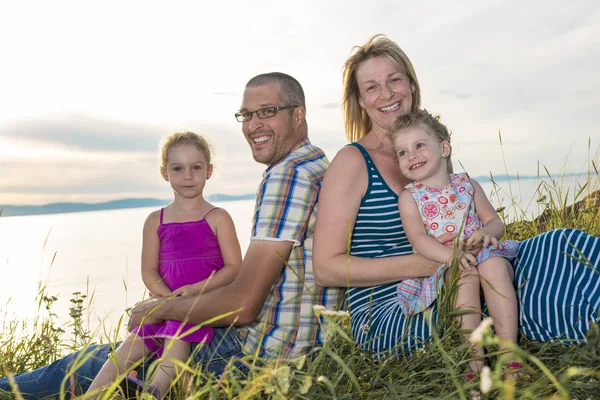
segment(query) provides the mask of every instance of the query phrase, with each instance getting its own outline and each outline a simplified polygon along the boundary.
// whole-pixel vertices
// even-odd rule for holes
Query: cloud
[[[473,97],[473,95],[472,94],[462,93],[457,93],[451,90],[447,89],[443,90],[441,90],[437,92],[436,93],[440,95],[445,95],[458,99],[462,100],[463,99],[467,99]]]
[[[120,152],[97,153],[93,152],[62,154],[59,160],[52,158],[16,163],[12,160],[0,161],[0,169],[2,176],[0,183],[0,204],[7,204],[7,195],[13,193],[29,194],[38,193],[41,199],[46,197],[54,199],[56,194],[85,194],[90,201],[99,201],[108,198],[120,198],[125,194],[142,193],[146,196],[165,198],[171,197],[171,190],[169,184],[163,180],[159,173],[158,158],[155,152]],[[243,158],[234,151],[235,157],[228,157],[228,152],[215,157],[215,171],[212,178],[208,181],[205,191],[205,195],[220,193],[233,194],[254,193],[261,178],[264,167],[252,161],[247,148]]]
[[[51,117],[39,117],[7,122],[0,127],[0,137],[33,141],[50,144],[58,144],[69,148],[90,151],[123,151],[156,150],[158,141],[165,134],[159,127],[130,123],[102,118],[95,116],[76,114]]]
[[[329,103],[326,103],[319,106],[320,108],[329,109],[340,109],[341,105],[339,102],[333,102]]]
[[[33,203],[45,203],[60,200],[59,193],[70,199],[74,194],[88,201],[100,201],[138,194],[145,196],[167,198],[171,196],[171,189],[159,174],[158,143],[164,129],[144,129],[130,123],[73,116],[59,120],[35,119],[16,123],[8,130],[4,127],[1,138],[11,141],[11,152],[0,159],[0,169],[2,176],[0,183],[0,204],[14,202],[14,198],[32,199],[31,194],[37,193],[40,198]],[[205,194],[247,194],[255,191],[265,167],[253,161],[248,144],[240,133],[240,124],[234,121],[229,124],[198,121],[189,121],[169,131],[186,129],[204,135],[212,146],[215,172],[206,187]],[[121,140],[119,133],[127,130],[126,140]],[[102,138],[98,142],[92,138]]]
[[[0,168],[5,174],[0,182],[0,192],[13,192],[17,191],[28,192],[37,191],[41,193],[73,193],[79,191],[90,193],[104,193],[108,191],[116,193],[125,190],[155,190],[160,187],[162,179],[158,172],[157,159],[154,154],[140,153],[126,154],[120,153],[105,153],[100,156],[88,152],[84,158],[73,152],[71,157],[63,156],[60,161],[49,159],[36,160],[36,163],[23,163],[17,166],[13,161],[0,162]]]
[[[230,96],[241,97],[240,93],[234,92],[212,92],[211,94],[215,96]]]
[[[81,18],[69,19],[60,5],[45,6],[44,11],[35,15],[15,1],[21,18],[9,18],[0,28],[5,37],[18,29],[26,18],[36,28],[1,46],[6,58],[20,61],[6,64],[0,79],[0,125],[9,115],[13,119],[0,126],[0,142],[22,143],[22,156],[0,148],[1,166],[0,198],[9,189],[68,191],[72,192],[114,189],[164,190],[164,184],[156,173],[158,140],[172,131],[186,129],[205,134],[215,149],[216,172],[206,189],[213,192],[235,193],[254,191],[264,167],[254,162],[233,114],[239,107],[243,85],[255,74],[276,70],[288,72],[301,82],[306,92],[310,136],[313,143],[323,148],[330,159],[346,143],[340,107],[342,67],[353,46],[362,44],[375,33],[385,33],[402,47],[413,61],[423,91],[422,106],[441,116],[453,133],[452,141],[457,156],[473,175],[485,175],[488,171],[505,172],[497,131],[501,130],[510,174],[514,169],[530,175],[539,160],[553,170],[559,169],[573,142],[572,160],[586,159],[588,137],[598,138],[596,110],[600,100],[600,4],[591,0],[566,5],[558,0],[489,2],[467,0],[459,6],[438,0],[400,5],[395,1],[347,0],[342,8],[337,2],[306,0],[303,7],[291,10],[269,7],[259,0],[254,7],[246,7],[244,13],[228,13],[232,5],[182,3],[165,8],[149,4],[144,10],[144,18],[130,22],[140,7],[124,4],[120,13],[73,3]],[[202,11],[228,18],[210,18],[198,25],[195,20]],[[247,23],[266,17],[275,22],[271,24]],[[104,29],[106,20],[112,21],[110,33]],[[50,61],[38,69],[40,57]],[[26,155],[35,152],[40,161]]]

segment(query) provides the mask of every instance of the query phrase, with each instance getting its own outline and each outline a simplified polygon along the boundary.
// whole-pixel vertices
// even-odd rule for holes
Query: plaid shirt
[[[313,235],[316,217],[318,196],[324,174],[329,162],[321,149],[312,145],[308,139],[304,139],[296,145],[284,159],[268,168],[264,173],[262,181],[258,190],[252,228],[251,240],[289,241],[293,242],[292,251],[279,279],[273,286],[256,321],[240,330],[247,352],[269,357],[290,357],[305,351],[309,348],[322,343],[322,335],[319,328],[319,322],[313,310],[313,305],[322,305],[330,309],[339,303],[341,292],[338,288],[325,288],[316,286],[312,266]]]

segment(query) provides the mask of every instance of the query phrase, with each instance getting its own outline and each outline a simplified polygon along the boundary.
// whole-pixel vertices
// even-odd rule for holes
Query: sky
[[[256,74],[280,70],[299,79],[306,93],[309,136],[331,159],[346,142],[340,108],[342,67],[353,46],[364,44],[373,34],[382,33],[398,43],[413,62],[422,90],[422,106],[439,115],[452,132],[453,155],[472,176],[508,174],[535,175],[540,165],[555,173],[567,168],[571,173],[586,170],[590,151],[593,155],[599,147],[600,65],[600,3],[596,1],[458,1],[306,0],[295,2],[267,1],[61,1],[0,1],[0,204],[33,205],[67,201],[97,202],[129,197],[170,198],[170,188],[158,173],[158,145],[161,138],[177,130],[190,130],[205,135],[215,151],[215,173],[206,186],[205,194],[253,194],[265,167],[254,162],[234,115],[239,108],[245,83]]]

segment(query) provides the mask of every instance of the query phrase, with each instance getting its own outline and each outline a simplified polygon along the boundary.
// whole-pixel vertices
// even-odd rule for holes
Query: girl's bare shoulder
[[[216,227],[220,223],[223,221],[232,221],[232,217],[226,209],[219,207],[210,204],[210,207],[204,217],[207,221],[212,227]]]
[[[144,229],[147,230],[156,230],[160,224],[160,219],[161,209],[153,211],[149,214],[145,221],[144,225]]]

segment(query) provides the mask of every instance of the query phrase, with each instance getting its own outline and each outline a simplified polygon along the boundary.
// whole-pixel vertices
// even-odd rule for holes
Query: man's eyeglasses
[[[259,119],[265,119],[269,118],[274,117],[279,110],[289,109],[299,107],[296,105],[284,105],[286,106],[265,107],[252,112],[253,111],[241,111],[235,114],[235,116],[238,122],[247,122],[251,120],[253,114],[256,114]]]

